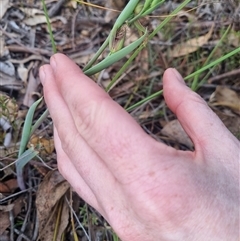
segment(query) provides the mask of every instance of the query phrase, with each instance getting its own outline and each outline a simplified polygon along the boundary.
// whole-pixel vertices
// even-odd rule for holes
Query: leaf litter
[[[7,134],[6,130],[0,125],[0,239],[13,240],[20,240],[24,237],[29,240],[60,240],[61,236],[65,240],[72,240],[73,229],[81,240],[87,240],[87,236],[78,224],[82,224],[94,240],[113,240],[113,232],[107,223],[97,212],[87,205],[77,195],[73,195],[72,206],[66,201],[69,196],[69,185],[57,171],[56,154],[53,147],[53,128],[51,118],[47,118],[34,134],[28,144],[28,148],[33,148],[39,152],[38,157],[31,160],[25,168],[24,178],[27,186],[26,191],[21,192],[16,184],[17,180],[16,171],[13,164],[16,160],[23,123],[28,109],[35,100],[42,96],[42,88],[40,84],[38,73],[39,68],[42,64],[49,63],[49,59],[52,54],[51,44],[42,7],[40,1],[29,0],[19,2],[8,0],[1,0],[0,19],[1,23],[0,32],[0,90],[5,99],[0,102],[0,118],[5,117],[12,129],[12,138],[8,147],[4,146],[4,140]],[[240,39],[237,18],[238,1],[229,1],[229,5],[221,1],[214,5],[211,1],[191,1],[188,8],[182,10],[169,24],[166,28],[161,30],[139,56],[133,64],[119,79],[116,84],[110,92],[110,96],[122,106],[129,106],[162,89],[162,82],[161,77],[166,67],[176,67],[184,77],[194,71],[197,66],[201,66],[206,60],[210,52],[220,40],[222,32],[235,19],[231,30],[226,40],[213,57],[217,58],[239,46]],[[47,5],[58,51],[66,54],[82,67],[86,64],[108,35],[118,12],[107,11],[79,4],[73,1],[47,1]],[[240,86],[239,63],[240,55],[221,64],[214,69],[206,82],[202,84],[198,91],[233,134],[240,139],[239,123],[239,104]],[[145,131],[156,139],[178,149],[189,150],[194,149],[192,143],[171,111],[166,107],[163,97],[159,97],[134,110],[130,113],[139,123]],[[108,67],[102,74],[97,74],[92,77],[99,85],[106,86],[127,59]],[[94,0],[90,2],[120,11],[124,6],[126,1],[113,0],[104,2],[99,0]],[[153,14],[157,16],[167,15],[178,5],[177,1],[167,1]],[[151,31],[163,19],[158,17],[146,17],[141,23]],[[38,119],[45,109],[45,104],[38,106],[34,119]],[[133,31],[126,39],[126,44],[138,37],[138,33]],[[203,5],[190,12],[188,11],[198,3]],[[74,211],[77,216],[73,217],[74,228],[70,220]]]

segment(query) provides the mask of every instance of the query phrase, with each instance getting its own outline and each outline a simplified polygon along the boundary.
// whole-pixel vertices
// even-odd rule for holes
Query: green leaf
[[[32,148],[30,148],[20,155],[17,160],[15,166],[16,164],[17,178],[18,185],[21,190],[25,190],[26,188],[24,183],[23,174],[23,169],[26,164],[36,156],[38,155],[38,151],[36,151]]]
[[[18,157],[20,157],[25,150],[28,142],[30,138],[31,134],[32,125],[34,114],[35,111],[38,105],[42,100],[42,98],[40,98],[40,99],[33,103],[31,107],[30,107],[26,116],[25,121],[23,128],[21,141],[20,142],[20,146],[18,154]]]
[[[147,34],[147,31],[145,31],[145,34],[140,38],[134,42],[122,49],[110,55],[106,58],[96,65],[89,69],[84,72],[86,75],[90,76],[96,73],[97,73],[113,64],[121,59],[127,55],[139,46],[144,40]]]

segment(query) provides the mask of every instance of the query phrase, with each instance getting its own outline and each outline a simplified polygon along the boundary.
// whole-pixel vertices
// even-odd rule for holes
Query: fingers
[[[105,186],[111,186],[116,181],[112,175],[108,170],[104,163],[94,151],[92,148],[90,148],[83,138],[79,134],[77,130],[72,116],[60,93],[59,94],[57,83],[55,82],[55,78],[50,65],[45,65],[41,71],[47,72],[47,80],[44,84],[46,88],[44,86],[44,93],[45,99],[49,108],[50,113],[57,131],[56,141],[60,167],[61,171],[67,179],[71,180],[72,186],[76,188],[77,186],[78,179],[74,179],[68,171],[63,169],[67,168],[66,162],[61,161],[66,158],[66,154],[69,164],[72,171],[72,167],[69,160],[71,160],[72,164],[75,168],[81,177],[90,189],[93,194],[99,193],[106,194],[104,191],[99,191]],[[87,197],[90,191],[86,189],[86,193],[81,195]],[[96,181],[96,177],[100,177],[99,180]],[[59,142],[59,137],[61,140],[61,145]],[[110,187],[105,190],[111,190]],[[98,196],[98,199],[101,200],[101,197]]]
[[[80,155],[75,153],[69,157],[63,150],[61,144],[62,141],[60,139],[56,128],[54,128],[54,140],[57,153],[58,167],[60,172],[68,181],[74,189],[87,203],[93,207],[105,217],[108,221],[111,220],[110,214],[113,208],[113,203],[116,210],[123,208],[121,207],[127,205],[119,187],[119,185],[115,179],[109,172],[109,171],[102,166],[100,160],[94,163],[88,160],[84,161],[83,157]],[[87,168],[86,167],[89,163],[90,171],[86,172]]]
[[[99,210],[99,208],[97,200],[94,194],[76,169],[74,165],[73,165],[71,161],[63,150],[61,146],[61,142],[58,135],[56,128],[54,128],[54,142],[57,153],[58,167],[58,168],[60,172],[68,181],[74,189],[79,195],[83,199],[93,207],[97,210]]]
[[[126,177],[135,179],[134,172],[139,173],[139,168],[144,170],[150,164],[145,157],[149,157],[149,153],[154,153],[154,149],[156,145],[155,141],[143,132],[143,131],[130,115],[127,113],[116,103],[97,85],[90,79],[84,75],[75,63],[65,56],[61,54],[57,54],[52,57],[50,62],[51,66],[51,70],[53,74],[51,78],[43,82],[46,101],[55,124],[58,130],[61,140],[65,137],[63,132],[69,132],[65,129],[60,127],[67,114],[71,116],[72,125],[81,136],[86,142],[88,146],[92,148],[105,163],[107,166],[116,177],[127,182]],[[53,96],[52,89],[54,89],[54,94],[59,96],[58,100]],[[63,101],[67,107],[61,110]],[[68,123],[69,119],[63,122]],[[131,156],[131,161],[128,160]],[[124,167],[124,172],[121,171]]]
[[[207,104],[199,95],[192,91],[185,85],[184,81],[178,72],[174,69],[168,69],[164,74],[163,81],[164,93],[164,97],[168,106],[176,115],[181,124],[194,143],[195,145],[195,149],[201,149],[205,148],[212,149],[219,149],[220,146],[228,145],[228,140],[233,140],[230,133],[223,124],[213,111],[209,108]],[[231,138],[229,139],[229,135]]]

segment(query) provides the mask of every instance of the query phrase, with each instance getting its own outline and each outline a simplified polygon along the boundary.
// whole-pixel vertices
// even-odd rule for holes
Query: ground
[[[47,116],[32,136],[26,148],[34,150],[37,155],[21,168],[24,172],[23,181],[27,189],[19,190],[19,173],[15,166],[16,159],[19,163],[18,155],[23,126],[28,108],[43,95],[38,73],[40,66],[48,62],[53,52],[51,42],[41,1],[28,0],[22,1],[0,0],[0,137],[0,240],[61,240],[74,240],[74,233],[82,240],[118,240],[112,229],[102,217],[75,194],[67,183],[56,170],[57,166],[56,155],[54,149],[51,117]],[[233,134],[240,140],[240,49],[240,6],[238,0],[219,1],[213,4],[210,0],[192,1],[157,33],[124,72],[120,76],[109,92],[110,96],[127,110],[131,114],[147,133],[157,140],[182,150],[194,150],[192,143],[181,127],[173,114],[167,107],[161,94],[162,86],[162,76],[166,68],[175,67],[185,77],[216,60],[235,50],[235,53],[192,78],[187,78],[186,82],[193,90],[200,94]],[[121,11],[126,1],[91,1],[91,3],[108,8],[108,10],[72,1],[52,0],[46,3],[57,51],[66,54],[82,68],[85,66],[107,37],[119,13],[110,9]],[[167,0],[151,16],[140,19],[142,26],[147,27],[149,34],[183,1]],[[105,89],[130,55],[100,72],[90,77]],[[126,27],[125,47],[143,34],[132,26]],[[46,107],[43,101],[38,105],[33,118],[34,124],[44,112]],[[156,97],[137,106],[133,105],[158,92]],[[99,59],[105,58],[109,53],[108,48]],[[119,30],[115,41],[122,37]]]

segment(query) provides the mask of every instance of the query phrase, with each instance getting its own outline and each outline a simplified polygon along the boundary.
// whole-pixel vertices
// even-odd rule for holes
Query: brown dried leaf
[[[182,127],[178,120],[175,120],[168,122],[161,131],[162,134],[166,136],[167,136],[173,140],[178,142],[179,143],[183,144],[191,149],[193,148],[193,144],[191,140]]]
[[[9,209],[13,211],[13,216],[16,217],[22,210],[22,209],[25,205],[25,201],[23,197],[19,197],[19,198],[15,200],[12,204],[10,204],[11,206],[5,208],[5,210],[0,209],[0,235],[2,235],[6,229],[10,226],[10,223],[9,212],[6,211]]]
[[[38,240],[52,240],[57,218],[58,213],[61,208],[63,213],[63,208],[65,204],[61,205],[58,205],[59,201],[67,191],[69,188],[69,184],[61,175],[57,170],[48,173],[40,185],[37,194],[36,202],[38,221],[39,219],[39,236]],[[63,218],[68,219],[66,216]]]
[[[41,156],[44,155],[51,155],[54,150],[54,143],[53,138],[47,138],[33,134],[30,140],[29,139],[28,147],[32,147],[39,152]]]
[[[39,24],[44,24],[46,23],[46,19],[45,15],[35,15],[33,16],[23,20],[26,25],[31,26],[35,26]],[[66,18],[65,18],[61,16],[56,16],[58,17],[55,17],[51,19],[50,20],[51,24],[52,23],[59,20],[62,21],[63,24],[66,24],[67,22]]]
[[[175,46],[169,54],[170,57],[178,57],[187,55],[196,51],[202,46],[208,42],[208,41],[211,37],[213,31],[214,25],[213,25],[207,34],[199,37],[190,39],[187,41],[183,43],[181,43]]]
[[[18,188],[18,184],[16,179],[10,179],[4,182],[0,182],[0,193],[11,193]]]
[[[216,106],[225,106],[230,108],[240,114],[240,98],[236,92],[224,86],[217,86],[217,87],[214,93],[211,95],[210,100],[211,105]]]

